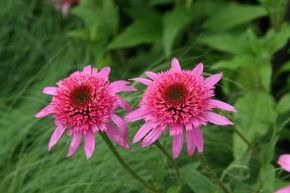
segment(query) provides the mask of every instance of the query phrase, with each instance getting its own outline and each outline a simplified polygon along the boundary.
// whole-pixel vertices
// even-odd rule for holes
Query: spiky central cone
[[[90,93],[90,91],[89,87],[88,87],[84,85],[80,86],[76,88],[71,92],[69,97],[72,102],[76,105],[82,105],[88,102]]]
[[[178,84],[173,84],[166,89],[164,93],[164,97],[169,104],[176,105],[180,104],[185,100],[186,92],[186,87],[185,89],[184,85]]]

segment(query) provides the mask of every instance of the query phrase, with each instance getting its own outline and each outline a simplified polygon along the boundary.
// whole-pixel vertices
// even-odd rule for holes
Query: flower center
[[[176,105],[182,103],[184,101],[186,94],[186,88],[184,88],[184,86],[180,84],[174,84],[170,86],[165,90],[164,96],[165,100],[171,104]]]
[[[69,97],[72,102],[77,105],[82,105],[86,103],[87,103],[88,99],[89,99],[90,91],[89,87],[84,85],[82,86],[80,86],[76,88],[70,93],[70,97]]]

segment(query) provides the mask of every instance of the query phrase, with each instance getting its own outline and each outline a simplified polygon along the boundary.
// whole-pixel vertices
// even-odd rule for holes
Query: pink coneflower
[[[284,154],[280,156],[277,163],[285,170],[289,172],[290,172],[290,154]],[[290,193],[290,186],[286,186],[288,187],[285,187],[276,191],[275,193]]]
[[[68,135],[73,136],[69,149],[67,157],[73,155],[77,149],[84,135],[84,148],[87,159],[89,159],[94,151],[95,143],[94,133],[99,132],[104,132],[118,144],[124,148],[128,148],[128,129],[124,120],[112,112],[120,106],[130,112],[130,107],[128,103],[122,99],[117,94],[118,92],[129,91],[134,91],[137,90],[127,85],[129,82],[121,80],[110,83],[108,78],[110,71],[110,67],[104,67],[100,72],[90,66],[86,66],[82,72],[78,71],[73,73],[67,78],[57,83],[58,87],[45,87],[43,91],[44,94],[53,95],[51,103],[34,116],[41,118],[52,113],[55,120],[56,128],[48,143],[48,149],[50,150],[57,142],[68,127]],[[120,131],[115,128],[114,124],[120,128]]]
[[[133,144],[144,138],[141,144],[143,148],[155,142],[169,126],[170,135],[173,136],[173,146],[172,150],[173,158],[176,159],[179,155],[183,145],[183,132],[186,131],[187,148],[188,154],[192,155],[196,147],[198,152],[202,153],[204,144],[200,126],[205,125],[209,122],[219,125],[232,125],[233,123],[223,116],[212,112],[212,108],[219,108],[229,111],[236,112],[236,109],[230,105],[218,100],[212,98],[214,95],[214,89],[217,82],[222,78],[223,74],[219,73],[204,79],[202,75],[203,69],[203,64],[198,64],[192,71],[186,70],[182,70],[177,59],[173,58],[171,65],[171,69],[165,72],[156,73],[150,72],[144,72],[151,80],[143,78],[137,78],[131,79],[149,86],[148,87],[137,109],[129,113],[125,118],[129,122],[135,121],[140,119],[144,119],[145,123],[138,131],[133,140]]]

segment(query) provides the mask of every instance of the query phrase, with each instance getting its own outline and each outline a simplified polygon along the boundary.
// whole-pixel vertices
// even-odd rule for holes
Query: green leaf
[[[181,188],[177,186],[172,186],[165,192],[168,193],[180,193],[180,190]]]
[[[262,137],[273,127],[275,123],[277,118],[277,114],[275,110],[275,101],[272,96],[266,93],[260,92],[250,92],[243,97],[238,100],[235,106],[239,111],[239,113],[235,115],[237,122],[236,126],[248,140],[252,142]],[[234,157],[237,158],[243,154],[247,149],[247,147],[243,141],[234,133],[233,146]]]
[[[271,82],[272,74],[272,67],[271,63],[266,62],[261,64],[260,63],[260,67],[259,70],[262,84],[266,92],[270,93]]]
[[[282,114],[287,112],[290,111],[290,93],[286,93],[288,94],[283,95],[281,99],[279,101],[277,105],[277,110],[279,114]]]
[[[163,22],[163,38],[162,36],[165,54],[167,57],[170,56],[174,41],[178,34],[182,31],[184,27],[192,21],[193,17],[193,15],[190,10],[184,7],[176,7],[176,8],[169,12],[164,15]]]
[[[161,25],[144,20],[138,20],[129,26],[108,45],[108,49],[112,49],[128,47],[133,47],[140,44],[151,43],[156,41],[160,39],[161,37]]]
[[[261,17],[266,16],[267,12],[266,11],[263,7],[259,6],[255,6],[236,4],[229,4],[226,6],[224,6],[220,8],[217,13],[214,14],[212,18],[211,16],[204,25],[204,27],[212,31],[225,31],[238,26],[244,24],[253,20]]]
[[[290,61],[289,61],[284,64],[282,66],[278,71],[280,72],[278,73],[289,72],[290,70]]]
[[[250,65],[252,65],[254,62],[254,58],[252,56],[248,55],[236,55],[236,56],[229,60],[222,60],[218,62],[211,66],[211,69],[214,70],[226,69],[235,70],[239,68],[240,67],[244,67]]]
[[[259,192],[263,193],[270,193],[274,192],[275,174],[275,170],[273,166],[269,164],[268,164],[264,166],[263,166],[260,171],[260,175],[258,183],[258,185],[262,191]]]

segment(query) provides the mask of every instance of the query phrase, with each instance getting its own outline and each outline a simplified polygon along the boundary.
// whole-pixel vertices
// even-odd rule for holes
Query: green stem
[[[232,128],[234,128],[234,132],[245,142],[255,155],[256,159],[262,164],[263,164],[262,160],[259,154],[259,153],[255,147],[242,133],[235,127]]]
[[[171,164],[174,167],[176,175],[176,182],[178,186],[181,186],[182,183],[181,182],[180,174],[178,166],[177,166],[175,161],[173,160],[169,154],[161,144],[159,141],[156,141],[154,144],[157,146],[160,151],[164,154],[167,159]]]
[[[138,181],[140,182],[140,183],[147,192],[155,192],[148,184],[134,171],[123,159],[115,148],[111,141],[110,140],[105,133],[99,132],[102,138],[106,143],[109,148],[115,157],[127,172]]]
[[[200,156],[201,162],[204,168],[208,174],[219,186],[224,193],[231,193],[226,187],[223,183],[223,182],[219,180],[219,177],[218,179],[212,170],[211,170],[207,161],[203,155]]]

